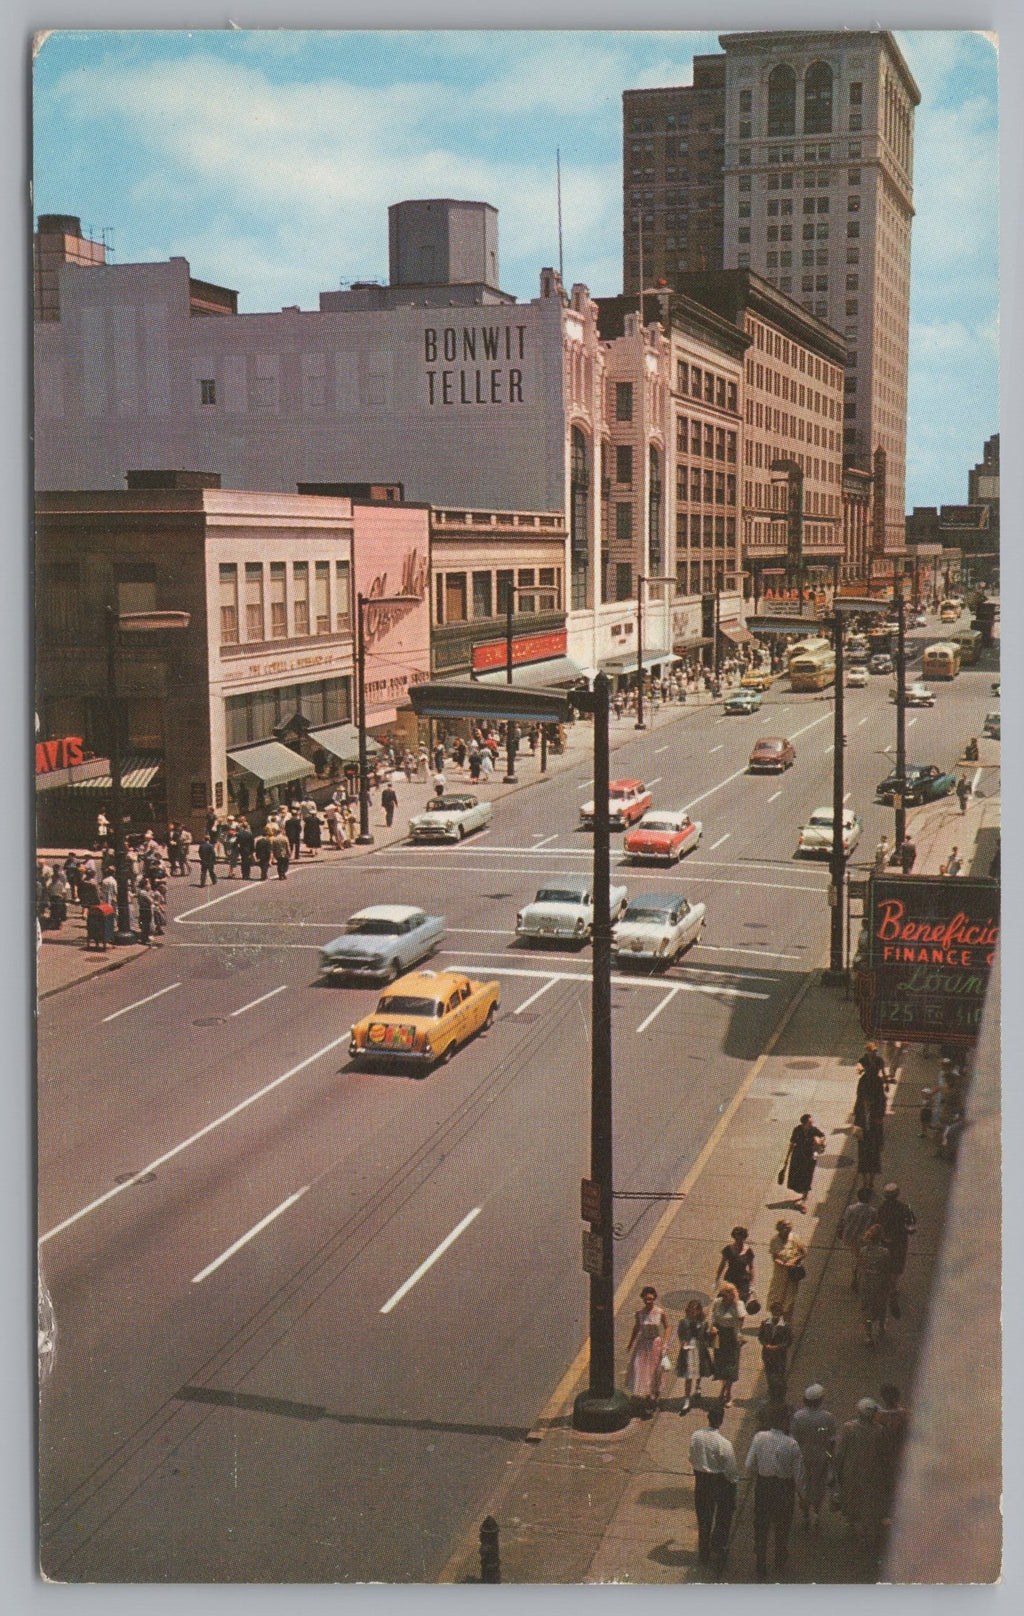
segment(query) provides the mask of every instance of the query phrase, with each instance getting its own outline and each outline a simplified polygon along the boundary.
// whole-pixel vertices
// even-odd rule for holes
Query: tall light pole
[[[122,761],[117,689],[117,656],[120,635],[186,630],[190,623],[190,613],[182,611],[162,611],[119,613],[111,603],[105,608],[106,650],[106,692],[111,780],[111,810],[117,892],[115,944],[127,944],[133,941],[129,905],[129,887],[122,804]]]
[[[637,581],[637,628],[638,632],[637,655],[637,716],[635,728],[642,731],[646,728],[643,705],[644,687],[643,646],[643,589],[645,584],[672,585],[676,581],[670,577],[638,574]]]
[[[894,577],[894,587],[898,626],[896,668],[896,763],[897,789],[894,801],[895,811],[895,846],[901,848],[906,832],[906,656],[905,633],[905,605],[902,573]]]
[[[511,583],[507,584],[506,615],[506,685],[513,685],[514,640],[513,621],[515,601],[520,594],[535,595],[537,586],[520,586]],[[506,722],[506,774],[502,783],[512,784],[518,782],[515,770],[515,759],[518,748],[514,722],[509,718]],[[543,773],[546,768],[546,736],[542,724],[541,729],[542,752],[541,767]]]
[[[420,597],[414,595],[368,596],[357,593],[357,685],[360,827],[356,840],[360,844],[372,844],[374,840],[369,828],[369,795],[365,663],[366,657],[364,607],[413,606],[419,604]]]

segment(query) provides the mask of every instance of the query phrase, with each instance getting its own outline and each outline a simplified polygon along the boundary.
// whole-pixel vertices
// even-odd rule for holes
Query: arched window
[[[767,132],[769,137],[792,135],[795,131],[796,95],[796,74],[789,65],[781,64],[772,69],[768,83],[768,127]]]
[[[574,426],[571,433],[571,461],[570,472],[571,492],[570,515],[571,589],[572,609],[585,609],[588,603],[589,555],[588,508],[589,500],[590,474],[588,446],[583,431]]]
[[[649,452],[649,497],[648,501],[649,563],[650,572],[656,575],[660,573],[663,564],[662,523],[662,483],[660,455],[656,447],[651,446]]]
[[[812,65],[806,73],[804,83],[804,134],[830,133],[832,129],[832,106],[833,74],[827,64],[818,62]]]

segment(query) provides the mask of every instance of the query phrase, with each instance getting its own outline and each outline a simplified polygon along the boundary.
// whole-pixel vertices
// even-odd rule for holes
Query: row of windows
[[[225,698],[226,747],[230,748],[273,738],[275,730],[298,711],[314,727],[345,722],[351,719],[351,681],[344,677],[253,692]]]
[[[538,569],[531,568],[460,571],[438,573],[435,584],[435,622],[439,625],[491,618],[506,615],[511,600],[515,614],[551,613],[562,610],[562,569],[558,567],[542,567]]]
[[[680,594],[711,594],[714,590],[731,591],[736,590],[736,580],[733,561],[717,561],[691,562],[688,567],[686,561],[680,561],[677,566],[677,586]]]
[[[324,635],[352,633],[351,563],[346,559],[334,562],[332,615],[332,569],[329,560],[315,561],[311,581],[309,562],[246,562],[241,570],[235,562],[219,565],[220,644],[229,645],[241,644],[239,591],[241,583],[246,643]]]
[[[837,418],[837,411],[835,398],[758,362],[748,358],[746,362],[746,378],[749,385],[830,418]],[[842,373],[835,370],[832,385],[837,388],[842,383]],[[747,417],[749,421],[752,400],[747,398]]]
[[[686,465],[676,465],[676,492],[678,501],[684,501],[736,505],[736,475],[692,467],[688,471]]]
[[[768,328],[749,315],[745,323],[746,334],[751,335],[755,348],[813,379],[835,388],[841,387],[842,371],[819,357],[811,355],[806,349],[784,337],[781,333]],[[747,359],[747,380],[752,380],[750,369],[751,361]],[[783,388],[781,396],[787,396]],[[800,403],[804,399],[801,392]]]
[[[684,513],[677,516],[676,531],[678,547],[702,548],[734,546],[736,539],[736,519],[732,517],[701,515],[694,514],[688,517]]]
[[[745,506],[749,509],[771,509],[784,512],[787,493],[785,486],[778,487],[774,484],[747,480],[744,484]],[[815,490],[806,490],[804,497],[804,514],[839,516],[840,496],[821,493]]]
[[[676,422],[676,453],[713,458],[735,464],[737,457],[737,433],[694,418],[689,420],[685,415],[678,415]]]
[[[748,436],[744,448],[744,464],[768,469],[776,451],[773,446]],[[838,467],[833,463],[811,456],[806,456],[807,475],[834,482],[839,480]],[[839,449],[839,431],[822,428],[813,445],[838,455]],[[797,424],[791,417],[783,415],[781,421],[783,428]],[[764,427],[771,431],[771,411],[765,411]],[[779,435],[797,438],[798,433],[781,430]],[[801,441],[812,442],[809,432]],[[805,457],[801,454],[796,457],[803,465]]]
[[[736,413],[738,406],[738,383],[696,366],[692,366],[680,359],[677,363],[676,389],[678,393],[712,404],[721,409]]]

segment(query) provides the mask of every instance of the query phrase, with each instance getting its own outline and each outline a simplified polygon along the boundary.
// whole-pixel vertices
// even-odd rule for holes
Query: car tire
[[[460,842],[465,838],[465,828],[460,824],[457,828],[457,837]]]
[[[496,1013],[496,1006],[493,1002],[489,1008],[481,1030],[485,1032],[490,1030],[494,1022]]]
[[[455,1046],[455,1040],[453,1039],[448,1044],[443,1052],[438,1056],[436,1064],[440,1066],[447,1065],[450,1061],[454,1052]]]

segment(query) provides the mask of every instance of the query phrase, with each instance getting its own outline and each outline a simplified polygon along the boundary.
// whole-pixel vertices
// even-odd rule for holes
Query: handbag
[[[789,1270],[791,1277],[798,1282],[802,1281],[806,1276],[806,1269],[802,1263],[798,1263],[791,1266]]]
[[[777,1176],[777,1183],[780,1187],[784,1184],[786,1169],[785,1163],[779,1170]]]
[[[672,1368],[672,1363],[669,1355],[667,1352],[662,1355],[660,1367],[663,1372],[669,1372]]]

